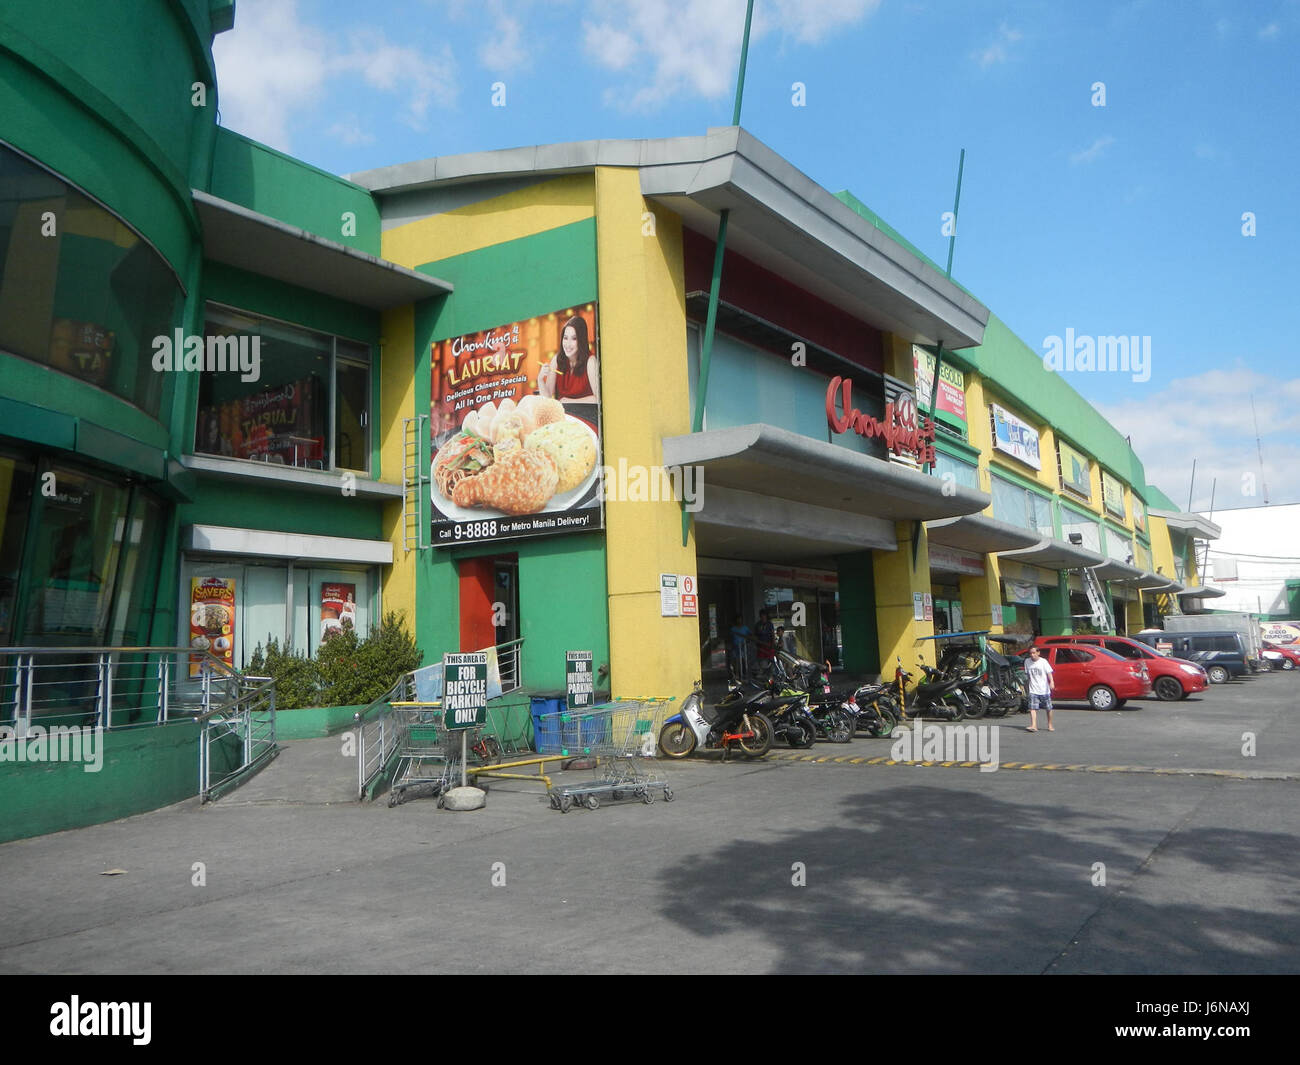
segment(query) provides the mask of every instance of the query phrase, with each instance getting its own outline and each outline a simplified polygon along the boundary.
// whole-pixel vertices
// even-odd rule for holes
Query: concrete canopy
[[[689,228],[714,238],[722,209],[729,210],[727,247],[864,321],[909,342],[958,349],[980,344],[989,310],[931,265],[894,240],[740,127],[718,127],[703,136],[642,140],[573,142],[435,158],[349,175],[348,179],[384,198],[437,187],[589,172],[598,167],[638,168],[643,195],[678,212]]]
[[[1188,599],[1219,598],[1227,595],[1226,590],[1217,587],[1209,586],[1198,586],[1188,589],[1184,592],[1179,594],[1181,598]]]
[[[364,253],[198,190],[191,190],[202,225],[205,258],[379,311],[452,291],[451,284]]]
[[[1109,559],[1101,565],[1093,568],[1095,573],[1100,579],[1111,581],[1131,581],[1141,576],[1143,571],[1138,567],[1112,559]]]
[[[762,423],[663,438],[664,467],[701,466],[706,511],[709,490],[715,486],[891,521],[933,519],[975,513],[989,506],[991,496],[959,485],[953,494],[945,495],[943,481],[915,470]]]
[[[1033,546],[1024,550],[1003,551],[998,553],[999,557],[1031,564],[1050,570],[1059,570],[1090,568],[1103,564],[1106,560],[1102,555],[1081,547],[1053,538],[1042,538]]]
[[[981,514],[971,514],[960,517],[941,519],[927,523],[928,540],[932,543],[982,554],[1031,547],[1040,542],[1039,534]]]
[[[1169,528],[1188,534],[1198,539],[1211,540],[1220,538],[1222,530],[1219,526],[1198,514],[1161,510],[1151,510],[1149,514],[1164,520]]]

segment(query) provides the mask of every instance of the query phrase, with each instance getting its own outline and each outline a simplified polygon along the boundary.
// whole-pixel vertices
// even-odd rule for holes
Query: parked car
[[[1175,656],[1199,663],[1205,670],[1211,683],[1224,683],[1233,677],[1244,676],[1251,672],[1250,657],[1241,635],[1235,631],[1171,632],[1159,630],[1147,630],[1134,634],[1132,638],[1148,645],[1158,652]]]
[[[1039,644],[1039,651],[1053,667],[1055,683],[1054,700],[1086,700],[1095,710],[1108,710],[1122,707],[1130,699],[1148,697],[1152,694],[1152,686],[1145,661],[1124,658],[1102,647],[1065,644]],[[1019,657],[1027,658],[1029,653],[1026,649]]]
[[[1128,637],[1105,635],[1079,634],[1037,637],[1035,642],[1040,648],[1053,644],[1069,644],[1101,647],[1123,658],[1145,662],[1151,679],[1153,691],[1159,699],[1170,701],[1184,698],[1193,693],[1206,690],[1209,684],[1207,672],[1197,663],[1160,654],[1147,645]]]
[[[1267,641],[1263,642],[1265,660],[1269,662],[1271,668],[1289,671],[1300,668],[1300,652],[1296,648],[1283,646]]]

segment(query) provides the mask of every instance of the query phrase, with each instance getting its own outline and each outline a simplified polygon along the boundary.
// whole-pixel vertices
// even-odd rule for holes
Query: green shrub
[[[265,653],[261,645],[257,647],[247,669],[247,673],[274,677],[277,689],[276,705],[278,709],[366,704],[389,690],[401,675],[419,667],[423,658],[402,617],[391,611],[363,639],[349,626],[334,630],[326,637],[318,649],[314,660],[280,648],[278,641],[269,639]]]

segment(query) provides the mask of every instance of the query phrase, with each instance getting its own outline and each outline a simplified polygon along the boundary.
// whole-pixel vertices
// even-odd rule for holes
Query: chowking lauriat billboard
[[[432,543],[442,546],[603,528],[601,482],[602,462],[597,305],[590,302],[433,343],[431,365],[431,456]]]

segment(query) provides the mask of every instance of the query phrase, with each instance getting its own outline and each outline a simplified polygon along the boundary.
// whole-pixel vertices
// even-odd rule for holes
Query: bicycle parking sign
[[[467,653],[448,653],[443,656],[444,674],[443,711],[444,727],[449,730],[466,729],[486,724],[487,682],[487,652]]]
[[[589,710],[593,706],[594,692],[594,678],[592,672],[592,665],[594,658],[592,651],[568,651],[566,655],[567,707],[568,711]]]

